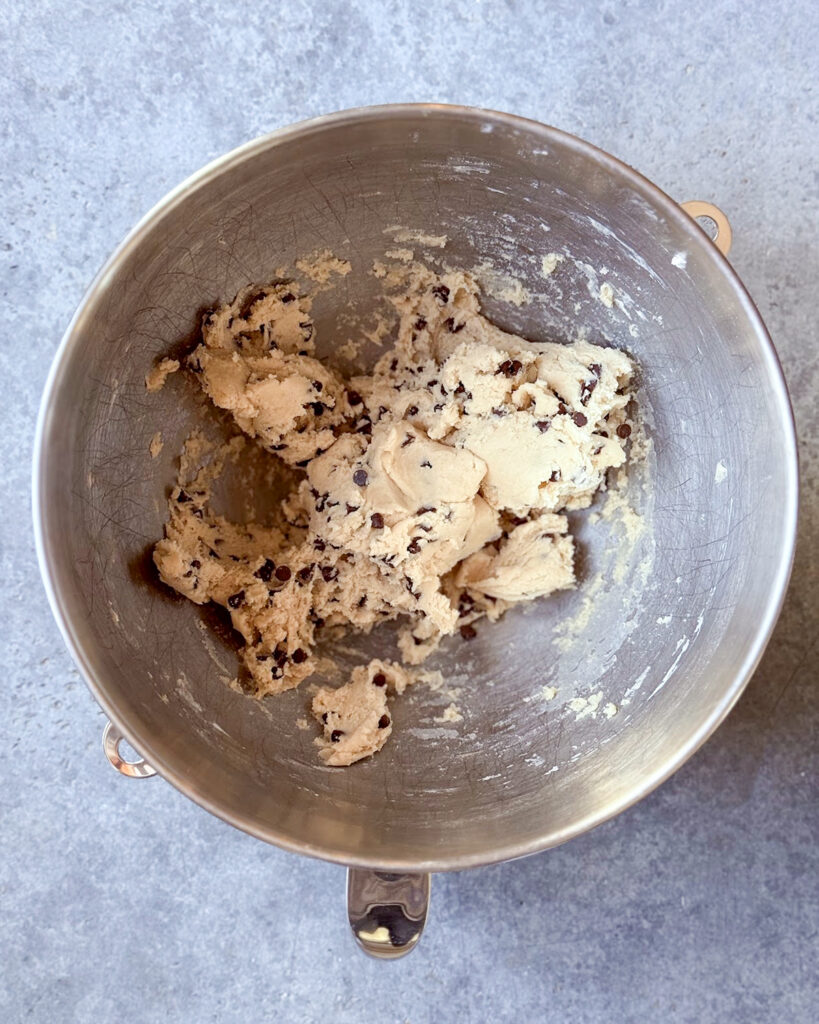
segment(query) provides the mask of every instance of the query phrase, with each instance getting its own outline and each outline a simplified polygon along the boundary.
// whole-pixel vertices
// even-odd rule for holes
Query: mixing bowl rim
[[[60,342],[48,375],[39,410],[34,445],[32,490],[35,544],[40,571],[51,609],[66,645],[105,714],[163,778],[196,803],[238,829],[288,851],[354,867],[422,872],[456,870],[496,863],[540,852],[569,840],[614,817],[642,799],[674,773],[705,742],[732,709],[760,661],[782,607],[793,562],[797,522],[798,466],[794,421],[784,376],[773,344],[756,306],[731,265],[680,206],[652,181],[612,155],[570,133],[521,116],[475,107],[429,103],[398,103],[348,109],[302,121],[262,135],[213,160],[170,191],[145,214],[114,251],[88,287]],[[55,541],[49,538],[49,511],[44,504],[51,410],[78,330],[104,288],[130,253],[137,248],[160,220],[201,187],[255,155],[294,139],[344,124],[421,116],[476,120],[538,135],[545,143],[556,140],[611,172],[627,179],[637,192],[651,196],[690,238],[692,245],[704,247],[729,282],[761,342],[770,382],[782,408],[786,439],[786,493],[782,496],[783,528],[781,559],[757,633],[727,690],[700,726],[664,763],[630,792],[567,826],[521,842],[501,843],[479,853],[430,857],[422,860],[398,856],[373,858],[276,834],[257,825],[213,799],[154,750],[151,735],[129,721],[111,701],[76,630],[48,554]]]

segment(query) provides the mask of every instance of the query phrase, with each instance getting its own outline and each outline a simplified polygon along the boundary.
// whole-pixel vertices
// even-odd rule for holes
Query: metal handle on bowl
[[[379,871],[349,868],[347,878],[347,898],[348,920],[359,947],[371,956],[381,959],[397,959],[407,954],[416,946],[425,926],[430,896],[430,874],[396,874]]]
[[[711,203],[699,200],[692,200],[680,204],[683,210],[693,219],[704,217],[713,221],[716,226],[716,235],[712,240],[723,255],[727,256],[730,250],[732,242],[732,230],[726,216],[718,207]]]
[[[142,758],[134,761],[127,761],[119,754],[119,745],[125,738],[109,720],[104,727],[102,738],[103,750],[111,765],[124,775],[133,778],[147,778],[156,775],[156,770]]]

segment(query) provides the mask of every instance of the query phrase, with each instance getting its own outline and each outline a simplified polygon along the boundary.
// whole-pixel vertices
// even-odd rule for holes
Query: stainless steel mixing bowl
[[[642,797],[678,768],[726,716],[755,668],[777,617],[788,577],[795,533],[797,468],[792,418],[780,368],[761,319],[730,265],[694,220],[657,187],[607,154],[565,133],[508,115],[456,107],[406,105],[343,112],[273,133],[217,160],[174,191],[139,224],[94,281],[61,344],[43,400],[35,466],[35,520],[42,569],[57,621],[98,702],[146,761],[126,772],[161,775],[211,812],[267,842],[362,869],[350,876],[351,913],[363,944],[383,953],[412,945],[425,915],[429,872],[470,867],[542,851],[599,824]],[[589,338],[627,348],[641,365],[641,403],[654,449],[630,483],[629,497],[644,515],[645,530],[631,542],[617,521],[577,515],[581,586],[483,628],[472,644],[448,643],[435,663],[461,692],[464,721],[456,730],[435,722],[443,705],[421,687],[395,705],[396,734],[377,757],[340,771],[318,765],[310,731],[293,727],[307,705],[304,689],[259,704],[224,685],[237,666],[229,636],[214,639],[203,612],[159,586],[150,561],[151,544],[162,535],[166,499],[182,439],[206,414],[194,388],[178,374],[157,396],[145,394],[148,368],[193,329],[196,311],[252,282],[262,282],[309,250],[327,248],[352,261],[355,272],[316,303],[317,334],[327,355],[346,339],[336,314],[368,312],[379,286],[367,270],[391,245],[394,224],[449,239],[428,255],[465,268],[490,260],[487,310],[497,321],[534,339],[572,339],[582,324]],[[394,636],[388,630],[334,651],[342,663],[390,650]],[[516,308],[491,296],[505,273],[523,282],[532,300]],[[619,709],[611,718],[569,700],[597,696]],[[160,429],[166,445],[158,460],[148,457],[149,439]],[[569,256],[545,277],[541,258],[551,251]],[[615,290],[611,309],[598,299],[605,281]],[[107,737],[116,760],[116,734]]]

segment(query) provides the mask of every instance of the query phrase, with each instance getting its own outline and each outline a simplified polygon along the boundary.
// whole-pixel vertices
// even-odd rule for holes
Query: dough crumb
[[[605,282],[600,286],[599,295],[600,301],[608,308],[612,308],[614,300],[614,291],[610,283]]]
[[[157,458],[161,452],[164,446],[161,432],[157,431],[152,437],[149,446],[149,453],[152,458]]]
[[[618,713],[618,709],[616,705],[612,702],[608,702],[603,706],[602,711],[604,715],[608,720]]]
[[[162,389],[165,384],[168,377],[179,370],[181,364],[178,360],[170,358],[163,358],[152,368],[146,376],[145,381],[146,390],[151,393],[157,392]]]
[[[306,277],[318,284],[326,284],[334,274],[343,277],[350,273],[352,268],[350,262],[337,257],[328,249],[324,249],[296,261],[296,268]]]
[[[547,702],[554,700],[558,692],[557,688],[550,686],[543,686],[540,691],[540,695],[541,699]]]
[[[385,254],[388,258],[398,260],[404,262],[411,262],[414,257],[414,253],[412,249],[400,248],[399,249],[387,250]]]
[[[565,256],[555,252],[551,252],[542,257],[541,264],[541,273],[544,278],[548,278],[556,269],[559,264],[565,260]]]
[[[578,697],[569,701],[568,705],[569,709],[575,713],[575,721],[579,721],[589,717],[595,717],[603,698],[602,692],[598,692],[588,697]]]
[[[437,723],[457,723],[463,721],[463,716],[458,706],[453,702],[448,705],[444,710],[442,714],[433,720]]]

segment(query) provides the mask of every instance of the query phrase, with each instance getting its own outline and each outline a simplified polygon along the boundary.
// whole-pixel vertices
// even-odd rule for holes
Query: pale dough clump
[[[260,696],[295,687],[316,669],[314,649],[322,630],[333,625],[367,632],[380,622],[401,618],[406,624],[398,641],[405,666],[420,664],[448,634],[472,639],[478,618],[496,619],[511,606],[574,585],[573,543],[563,511],[588,507],[609,469],[625,462],[633,364],[623,352],[590,344],[534,344],[500,330],[480,315],[477,283],[468,275],[454,270],[438,275],[418,263],[377,268],[398,315],[397,341],[368,374],[347,380],[316,357],[310,299],[288,282],[248,291],[204,316],[201,343],[186,362],[213,403],[230,413],[243,434],[212,452],[199,437],[189,444],[170,503],[170,517],[154,555],[162,580],[196,603],[214,601],[224,606],[245,642],[242,654],[252,692]],[[313,701],[313,712],[324,728],[319,754],[327,765],[350,764],[379,750],[393,730],[387,695],[402,692],[412,677],[399,664],[377,661],[355,670],[349,683],[337,690],[321,689]],[[244,434],[299,473],[275,523],[238,525],[212,513],[210,484],[243,444]],[[195,454],[211,459],[203,469]]]

